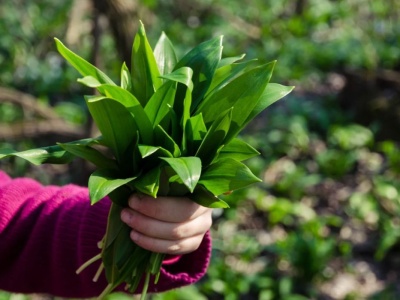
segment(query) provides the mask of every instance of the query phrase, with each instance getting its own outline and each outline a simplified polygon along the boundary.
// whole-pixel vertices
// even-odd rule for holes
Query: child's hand
[[[210,228],[212,224],[212,209],[201,206],[188,198],[178,197],[161,197],[155,198],[145,195],[133,194],[129,200],[129,208],[124,209],[121,214],[121,219],[132,228],[131,235],[131,239],[141,247],[154,252],[177,255],[189,253],[197,249],[202,241],[204,235]]]

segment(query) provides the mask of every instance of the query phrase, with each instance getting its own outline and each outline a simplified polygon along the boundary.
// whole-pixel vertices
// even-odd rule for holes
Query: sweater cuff
[[[173,257],[173,261],[170,260],[164,261],[161,269],[160,278],[157,284],[150,286],[149,291],[152,292],[161,292],[193,284],[201,279],[205,274],[209,265],[211,254],[211,239],[210,232],[207,232],[204,237],[199,247],[196,251],[180,256]]]

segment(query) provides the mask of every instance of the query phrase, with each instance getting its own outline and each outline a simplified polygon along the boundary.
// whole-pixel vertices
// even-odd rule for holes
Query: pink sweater
[[[98,296],[107,284],[103,274],[96,284],[92,280],[99,264],[92,265],[78,275],[74,272],[80,265],[98,253],[97,243],[105,233],[106,221],[110,203],[108,199],[104,199],[93,206],[90,205],[87,189],[73,185],[67,185],[62,187],[52,186],[43,187],[40,183],[28,178],[22,178],[12,179],[0,170],[0,290],[4,290],[21,293],[45,293],[63,297],[84,298]],[[159,292],[194,283],[202,277],[207,269],[210,257],[211,239],[207,234],[198,250],[168,262],[164,262],[159,282],[156,286],[150,286],[149,292]]]

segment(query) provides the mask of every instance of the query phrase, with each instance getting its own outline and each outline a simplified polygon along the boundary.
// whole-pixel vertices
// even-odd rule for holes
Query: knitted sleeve
[[[76,185],[56,186],[43,186],[39,183],[29,178],[23,178],[11,179],[4,173],[0,171],[0,289],[20,293],[45,293],[62,297],[85,298],[98,296],[107,284],[104,275],[96,282],[91,281],[99,265],[92,265],[78,275],[75,272],[79,266],[98,253],[97,242],[101,240],[105,232],[107,216],[110,204],[108,199],[104,199],[91,207],[87,189]],[[159,292],[194,283],[203,276],[208,266],[210,256],[211,240],[208,233],[203,240],[198,250],[189,254],[164,262],[158,285],[149,287],[149,292]]]

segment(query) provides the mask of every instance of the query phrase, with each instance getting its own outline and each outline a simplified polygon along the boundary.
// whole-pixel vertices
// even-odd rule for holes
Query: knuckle
[[[173,230],[171,232],[171,238],[174,240],[179,240],[185,237],[185,233],[183,229],[182,228],[178,226],[178,227],[173,228]]]
[[[132,212],[130,215],[130,217],[128,223],[127,223],[130,228],[137,230],[135,231],[143,232],[143,229],[146,228],[147,224],[146,220],[143,217],[140,213]]]
[[[205,225],[206,223],[207,230],[211,228],[213,224],[213,221],[212,216],[213,215],[209,214],[206,219]]]
[[[181,243],[175,243],[167,247],[167,254],[176,254],[181,253],[182,247]]]

